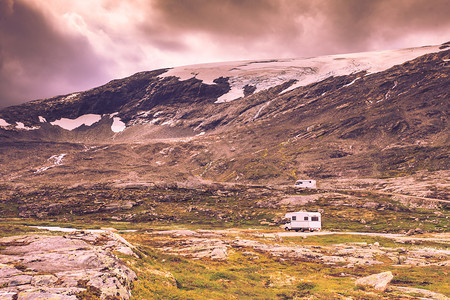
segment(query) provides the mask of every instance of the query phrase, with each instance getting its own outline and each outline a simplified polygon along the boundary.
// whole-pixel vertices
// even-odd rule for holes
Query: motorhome
[[[316,180],[297,180],[295,183],[294,187],[301,188],[316,188]]]
[[[321,214],[318,212],[311,212],[299,211],[297,212],[293,212],[285,214],[285,218],[290,220],[290,222],[285,224],[285,230],[288,231],[292,230],[299,231],[321,231]]]

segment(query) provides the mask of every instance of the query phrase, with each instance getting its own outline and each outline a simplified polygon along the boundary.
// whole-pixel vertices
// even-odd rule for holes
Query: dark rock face
[[[114,80],[103,86],[85,92],[29,102],[23,105],[6,108],[0,113],[1,117],[10,122],[23,121],[26,125],[30,126],[39,124],[38,116],[45,117],[49,123],[63,117],[73,119],[86,114],[109,114],[119,112],[124,121],[129,121],[140,111],[148,111],[155,107],[186,103],[193,104],[200,104],[204,102],[213,102],[219,97],[230,90],[227,79],[221,78],[217,79],[214,85],[203,84],[200,80],[193,78],[181,82],[176,77],[160,78],[157,77],[167,70],[158,70],[149,72],[142,72],[121,80]]]

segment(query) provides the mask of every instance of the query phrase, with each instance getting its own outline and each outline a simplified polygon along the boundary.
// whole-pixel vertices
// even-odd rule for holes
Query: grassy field
[[[386,257],[377,258],[383,263],[372,266],[359,265],[350,268],[343,265],[329,265],[318,262],[283,258],[245,248],[233,248],[229,250],[230,254],[226,260],[200,259],[167,254],[155,248],[155,238],[143,233],[129,233],[123,236],[140,248],[142,259],[126,258],[139,275],[133,291],[134,299],[303,299],[410,299],[393,291],[381,292],[355,285],[355,278],[385,271],[392,271],[395,285],[426,289],[445,294],[450,295],[448,275],[448,267],[438,266],[427,266],[417,267],[402,265]],[[303,238],[286,238],[276,241],[277,244],[326,246],[332,244],[367,243],[379,242],[380,246],[389,248],[406,247],[387,238],[346,235],[328,235]],[[240,234],[234,233],[225,238],[234,239],[237,235],[247,238],[252,238],[243,230]],[[174,236],[157,237],[158,242],[165,239],[167,243],[173,242]],[[448,249],[449,243],[436,243],[432,246]],[[422,247],[409,245],[414,248]]]
[[[420,288],[450,296],[448,266],[435,264],[420,266],[402,264],[402,251],[413,251],[430,248],[448,252],[449,241],[419,240],[412,242],[402,242],[388,237],[335,234],[317,236],[272,238],[282,231],[283,217],[286,212],[299,210],[322,211],[323,230],[341,232],[352,231],[382,233],[404,233],[417,228],[429,235],[448,232],[449,219],[448,206],[442,205],[430,208],[407,206],[385,195],[369,192],[347,192],[343,191],[278,189],[254,186],[242,186],[195,189],[186,189],[173,186],[121,189],[99,186],[86,188],[69,188],[47,187],[30,191],[4,188],[0,190],[0,206],[2,213],[0,220],[0,236],[38,232],[30,225],[72,227],[81,229],[111,227],[120,231],[133,229],[137,232],[121,232],[122,236],[138,248],[139,258],[120,256],[139,276],[132,289],[133,299],[416,299],[414,295],[407,296],[392,289],[381,293],[370,288],[355,286],[356,278],[384,271],[392,271],[394,277],[392,285]],[[312,259],[293,259],[282,255],[278,256],[249,247],[236,247],[232,241],[238,238],[273,245],[289,247],[316,247],[329,250],[331,256],[335,245],[378,245],[390,253],[398,251],[396,257],[381,254],[374,258],[381,263],[374,265],[362,265],[328,264]],[[178,255],[164,249],[164,245],[177,248],[184,243],[183,237],[171,235],[153,235],[148,233],[175,229],[199,232],[206,230],[223,232],[219,238],[227,244],[227,259],[198,258],[189,254]],[[302,199],[303,195],[315,198],[302,204],[282,201],[287,198]]]

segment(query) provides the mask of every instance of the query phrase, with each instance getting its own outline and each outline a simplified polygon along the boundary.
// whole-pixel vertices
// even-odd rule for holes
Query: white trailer
[[[316,188],[316,180],[297,180],[294,185],[294,187],[299,188]]]
[[[299,231],[315,231],[313,230],[320,231],[321,229],[321,214],[318,212],[310,212],[301,211],[297,212],[293,212],[285,214],[285,218],[290,220],[290,222],[285,224],[285,230],[288,231],[292,230]]]

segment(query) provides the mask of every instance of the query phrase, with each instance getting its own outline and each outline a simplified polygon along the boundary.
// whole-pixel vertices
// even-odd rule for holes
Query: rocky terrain
[[[0,299],[131,299],[176,297],[183,298],[223,298],[222,292],[246,299],[273,297],[281,299],[285,298],[386,299],[447,299],[448,288],[446,276],[450,259],[448,233],[423,235],[417,232],[413,235],[372,233],[332,232],[298,233],[269,230],[235,228],[223,230],[193,229],[165,229],[161,228],[122,232],[120,236],[109,229],[94,232],[66,230],[72,232],[61,235],[44,235],[42,231],[34,234],[4,237],[0,239]],[[115,254],[122,256],[120,261]]]
[[[141,72],[90,90],[38,100],[0,110],[0,299],[366,299],[448,299],[450,294],[448,278],[450,201],[448,123],[450,42],[442,45],[408,49],[306,58],[217,63]],[[301,210],[322,212],[322,233],[300,234],[282,231],[285,213]],[[297,179],[317,179],[317,189],[299,189],[292,186]],[[74,232],[65,234],[42,231],[48,225]],[[115,228],[121,232],[100,230],[104,227]]]
[[[233,231],[215,231],[201,230],[197,231],[181,230],[171,230],[165,231],[147,232],[154,237],[155,247],[163,252],[200,259],[206,257],[213,259],[227,259],[229,253],[236,249],[247,249],[246,255],[253,256],[254,259],[258,259],[258,253],[265,253],[277,257],[299,261],[317,262],[322,264],[340,266],[346,268],[352,268],[359,265],[368,266],[384,263],[378,259],[384,257],[395,263],[406,266],[428,266],[432,265],[443,266],[449,266],[450,253],[448,250],[426,249],[387,248],[383,247],[377,242],[373,244],[363,243],[336,244],[327,246],[307,245],[283,245],[276,242],[282,242],[284,237],[299,237],[306,238],[315,234],[273,233],[254,233],[256,237],[271,241],[263,241],[244,239],[237,237],[231,240],[229,235],[233,236]],[[399,243],[410,244],[426,241],[428,239],[412,238],[400,235],[387,235],[379,234],[379,236],[388,237]],[[163,235],[177,237],[174,239],[157,239]],[[235,236],[240,232],[234,232]],[[441,241],[445,243],[445,237]]]
[[[92,295],[105,299],[129,299],[131,295],[130,291],[132,282],[136,279],[136,274],[131,270],[113,254],[113,252],[122,253],[128,255],[135,255],[131,249],[112,233],[96,234],[81,232],[77,232],[61,236],[37,235],[28,235],[4,237],[0,239],[0,299],[93,299],[88,297]]]
[[[197,230],[177,229],[173,230],[148,230],[144,232],[126,234],[127,238],[138,244],[141,249],[157,249],[158,257],[153,267],[159,266],[157,272],[150,272],[156,281],[161,281],[172,290],[172,295],[183,295],[183,286],[196,284],[180,274],[181,270],[177,268],[176,262],[186,266],[185,273],[199,280],[205,280],[204,284],[210,286],[211,292],[240,285],[239,296],[245,298],[266,298],[275,293],[277,298],[298,299],[394,299],[448,299],[447,295],[433,290],[431,278],[435,278],[445,285],[448,280],[440,277],[447,273],[450,255],[448,248],[448,234],[410,236],[397,234],[372,234],[327,232],[311,233],[296,233],[270,232],[253,229]],[[195,273],[200,271],[186,264],[196,265],[206,273],[204,277]],[[247,290],[245,294],[241,288],[247,284]],[[219,282],[218,286],[213,285],[214,280]],[[257,287],[265,289],[260,292]],[[438,291],[442,288],[434,286]],[[248,272],[253,272],[253,278]]]

